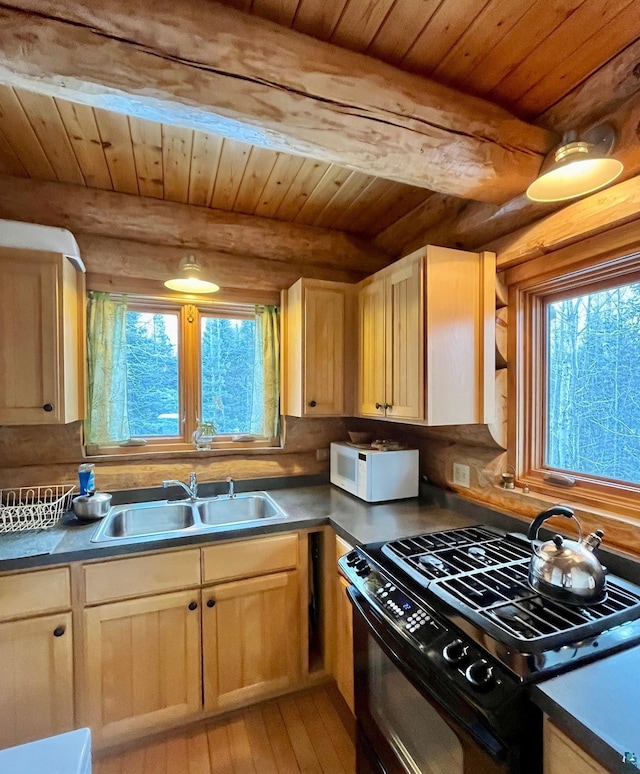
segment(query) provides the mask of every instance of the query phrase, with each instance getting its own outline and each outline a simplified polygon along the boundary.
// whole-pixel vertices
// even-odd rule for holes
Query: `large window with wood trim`
[[[516,390],[511,411],[515,436],[510,452],[517,468],[519,481],[532,489],[557,496],[562,489],[572,490],[563,497],[637,516],[637,498],[640,493],[640,254],[591,259],[570,269],[548,267],[542,279],[531,272],[511,287],[510,304],[514,307],[516,322],[514,349],[516,368]]]
[[[219,448],[274,445],[278,444],[279,396],[279,320],[277,308],[244,304],[194,304],[140,297],[115,296],[104,293],[92,293],[89,302],[88,342],[89,370],[88,413],[85,432],[88,453],[117,453],[190,449],[206,450]]]

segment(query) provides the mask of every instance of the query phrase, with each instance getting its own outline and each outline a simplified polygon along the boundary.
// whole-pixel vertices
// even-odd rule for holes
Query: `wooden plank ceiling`
[[[640,35],[640,11],[636,0],[445,0],[220,0],[225,4],[336,45],[372,56],[407,71],[419,74],[503,105],[514,113],[530,119],[540,115]]]
[[[442,216],[456,212],[461,200],[447,199],[424,190],[329,164],[252,146],[230,139],[136,118],[0,85],[0,174],[56,181],[339,230],[374,239],[387,250],[387,242],[398,243],[397,231],[419,233]],[[639,0],[330,0],[221,0],[228,5],[332,44],[368,55],[502,105],[515,114],[533,121],[640,36]]]
[[[301,223],[373,237],[430,197],[429,191],[370,176],[333,165],[273,151],[187,129],[165,125],[0,85],[0,174],[67,183]]]

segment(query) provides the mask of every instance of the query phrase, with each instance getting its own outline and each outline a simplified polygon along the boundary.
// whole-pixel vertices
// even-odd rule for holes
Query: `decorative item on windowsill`
[[[515,470],[513,466],[508,466],[505,472],[501,473],[502,488],[511,490],[515,489]]]
[[[196,450],[210,450],[213,442],[213,437],[216,433],[216,429],[214,424],[210,422],[199,422],[197,428],[193,433],[192,438]]]

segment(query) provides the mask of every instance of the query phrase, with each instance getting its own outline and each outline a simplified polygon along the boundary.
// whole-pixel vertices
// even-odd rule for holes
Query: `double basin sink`
[[[194,500],[146,502],[113,507],[101,523],[91,542],[101,542],[157,536],[174,536],[214,531],[236,525],[248,526],[252,523],[283,520],[287,517],[266,492],[247,492],[231,496],[222,496]]]

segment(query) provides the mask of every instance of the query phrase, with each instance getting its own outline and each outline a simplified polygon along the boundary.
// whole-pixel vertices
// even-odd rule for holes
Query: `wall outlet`
[[[317,461],[324,461],[328,459],[329,457],[329,449],[327,448],[323,448],[321,449],[317,449],[316,452],[316,457]]]
[[[453,482],[457,485],[468,488],[470,487],[470,469],[468,465],[459,463],[453,463]]]

